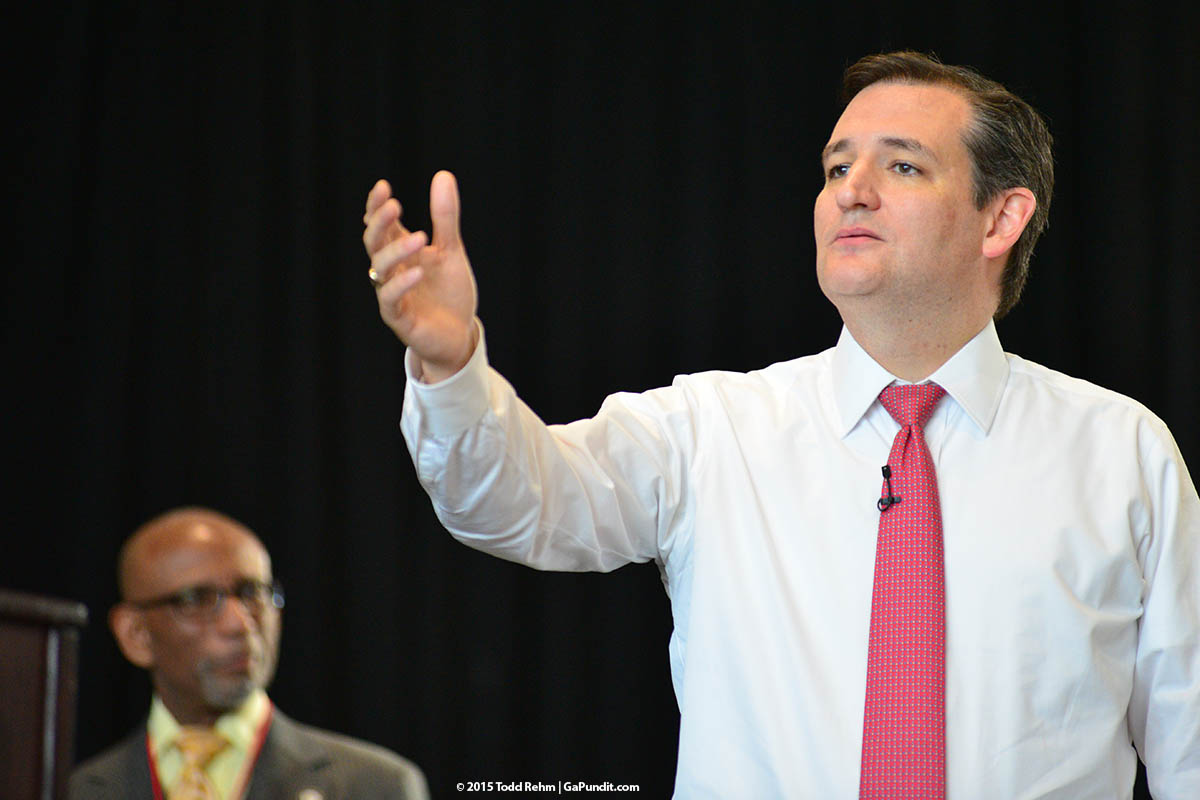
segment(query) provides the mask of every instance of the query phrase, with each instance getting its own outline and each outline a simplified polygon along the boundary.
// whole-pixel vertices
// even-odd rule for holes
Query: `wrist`
[[[420,376],[421,381],[428,385],[437,383],[453,376],[463,369],[472,357],[478,344],[479,333],[477,324],[472,318],[457,357],[450,359],[436,361],[418,358],[422,372]]]

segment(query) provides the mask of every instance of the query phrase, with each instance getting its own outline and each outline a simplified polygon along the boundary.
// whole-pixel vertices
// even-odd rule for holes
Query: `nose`
[[[852,164],[837,186],[836,199],[839,206],[844,212],[857,208],[876,210],[879,206],[880,200],[877,190],[875,174],[868,163],[860,161]]]
[[[223,633],[238,634],[253,630],[258,624],[257,607],[243,600],[235,594],[225,595],[214,622],[215,627]]]

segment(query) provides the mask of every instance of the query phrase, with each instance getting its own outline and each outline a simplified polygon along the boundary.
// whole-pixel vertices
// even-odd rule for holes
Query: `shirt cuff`
[[[478,341],[471,357],[463,368],[450,377],[431,385],[422,382],[420,361],[410,347],[406,350],[404,362],[409,398],[420,408],[423,427],[435,437],[445,437],[457,435],[478,422],[488,407],[488,366],[484,331],[481,321],[477,318]]]

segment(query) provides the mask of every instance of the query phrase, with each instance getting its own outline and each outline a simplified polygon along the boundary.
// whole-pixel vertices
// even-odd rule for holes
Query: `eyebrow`
[[[886,147],[922,155],[935,161],[940,161],[935,153],[918,140],[912,138],[892,136],[883,136],[877,140]],[[830,155],[850,150],[852,146],[850,139],[843,138],[826,146],[821,153],[820,159],[823,164]]]

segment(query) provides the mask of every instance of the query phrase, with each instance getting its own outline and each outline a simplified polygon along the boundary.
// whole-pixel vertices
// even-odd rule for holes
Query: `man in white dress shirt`
[[[887,386],[935,382],[947,392],[923,427],[941,500],[945,630],[945,796],[956,798],[1129,798],[1139,752],[1158,800],[1200,795],[1200,500],[1166,425],[1135,401],[1002,352],[993,321],[1018,301],[1035,240],[1045,226],[1053,180],[1049,132],[1035,110],[976,72],[907,52],[863,58],[844,77],[847,104],[822,155],[826,181],[813,209],[819,284],[845,322],[836,348],[753,372],[680,375],[669,388],[608,397],[596,417],[561,426],[545,426],[488,364],[472,273],[459,232],[459,200],[453,175],[439,172],[431,184],[432,237],[405,229],[388,183],[379,181],[368,195],[364,237],[382,318],[408,347],[403,430],[419,476],[449,532],[470,546],[545,570],[605,570],[653,559],[664,576],[675,622],[668,652],[681,719],[676,797],[852,797],[858,795],[879,507],[880,468],[900,427],[876,399]]]

